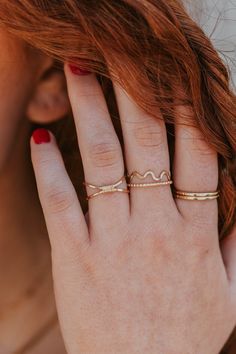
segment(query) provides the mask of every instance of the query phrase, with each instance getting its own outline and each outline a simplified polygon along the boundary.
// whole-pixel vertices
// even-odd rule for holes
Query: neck
[[[52,295],[51,283],[50,266],[50,248],[43,216],[38,198],[30,156],[29,144],[30,128],[29,123],[22,127],[23,133],[16,139],[17,141],[6,166],[0,172],[0,237],[0,277],[1,281],[0,304],[0,334],[1,343],[11,343],[7,338],[8,330],[13,334],[15,329],[19,331],[18,327],[22,328],[28,320],[21,314],[30,306],[31,310],[28,314],[32,321],[32,316],[41,311],[47,309],[47,303],[41,299],[47,297],[50,308],[53,302]],[[20,339],[19,343],[24,342],[24,335]],[[42,312],[40,317],[43,319]]]

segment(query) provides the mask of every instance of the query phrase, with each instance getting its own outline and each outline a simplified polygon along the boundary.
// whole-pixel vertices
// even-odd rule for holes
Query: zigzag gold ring
[[[171,173],[165,170],[162,171],[158,177],[157,178],[152,170],[148,170],[143,174],[138,173],[140,172],[135,171],[131,173],[131,174],[127,176],[129,179],[128,187],[140,188],[144,188],[160,186],[169,185],[173,183],[171,179]],[[143,180],[148,177],[151,177],[153,181],[144,183],[139,183],[133,182],[134,178],[135,178]]]
[[[88,200],[95,197],[105,193],[119,192],[124,193],[129,193],[129,190],[126,188],[117,188],[123,184],[123,182],[126,182],[125,176],[124,175],[121,179],[113,184],[100,186],[95,185],[85,182],[83,184],[88,187],[93,189],[97,189],[98,191],[90,195],[88,195],[86,199]]]

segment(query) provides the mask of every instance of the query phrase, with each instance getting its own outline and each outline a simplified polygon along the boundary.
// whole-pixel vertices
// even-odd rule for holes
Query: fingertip
[[[50,133],[47,129],[43,128],[38,128],[34,130],[31,137],[33,143],[37,145],[38,145],[46,143],[50,143],[51,141],[51,137]]]
[[[93,73],[79,63],[68,62],[64,64],[65,73],[71,73],[69,74],[75,77],[87,76]]]
[[[30,144],[35,146],[42,145],[47,145],[51,143],[56,143],[56,139],[53,133],[52,132],[45,128],[36,128],[32,133],[30,139]]]

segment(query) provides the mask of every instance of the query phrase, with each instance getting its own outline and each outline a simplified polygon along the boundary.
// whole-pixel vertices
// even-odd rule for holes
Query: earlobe
[[[40,124],[44,124],[51,123],[64,117],[69,113],[71,109],[66,87],[66,83],[64,73],[59,71],[54,71],[49,75],[41,79],[38,83],[27,109],[27,116],[30,121]]]

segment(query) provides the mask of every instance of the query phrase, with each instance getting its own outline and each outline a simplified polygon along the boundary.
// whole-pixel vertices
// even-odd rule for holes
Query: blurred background
[[[215,47],[226,63],[231,73],[231,84],[236,92],[236,0],[184,0],[188,10],[191,15],[198,23],[204,31],[211,39]]]

